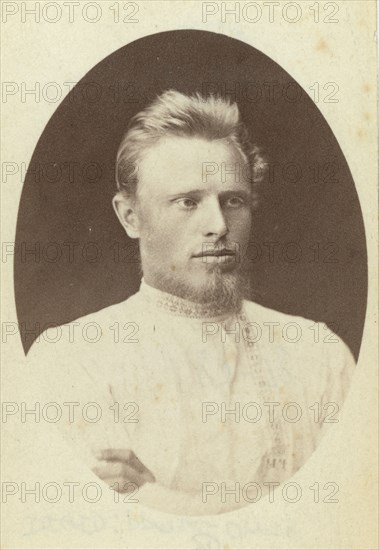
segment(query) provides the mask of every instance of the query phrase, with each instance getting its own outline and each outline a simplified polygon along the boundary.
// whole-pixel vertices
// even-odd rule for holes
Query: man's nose
[[[213,200],[209,199],[204,207],[203,216],[204,214],[203,227],[203,232],[204,236],[208,237],[215,236],[219,238],[223,236],[228,233],[228,228],[227,221],[220,205],[219,201],[215,199]]]

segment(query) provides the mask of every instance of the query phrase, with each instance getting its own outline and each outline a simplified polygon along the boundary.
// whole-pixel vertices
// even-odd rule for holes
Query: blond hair
[[[116,166],[116,181],[118,190],[126,197],[132,197],[136,194],[138,182],[138,165],[145,150],[153,145],[161,138],[168,135],[172,135],[180,137],[199,137],[209,140],[226,140],[234,145],[241,155],[245,163],[249,166],[250,180],[252,187],[252,203],[255,207],[257,203],[257,184],[261,182],[267,166],[259,147],[251,143],[248,130],[241,120],[237,104],[218,96],[211,95],[204,97],[199,93],[189,96],[172,89],[164,92],[160,95],[147,107],[132,118],[127,131],[120,144],[117,155]]]

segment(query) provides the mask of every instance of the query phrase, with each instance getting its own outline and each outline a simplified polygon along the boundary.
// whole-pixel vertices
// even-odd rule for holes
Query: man
[[[333,422],[346,394],[354,364],[349,348],[332,333],[324,342],[324,327],[302,318],[286,315],[249,301],[249,281],[246,254],[258,189],[266,165],[258,147],[250,143],[247,130],[241,122],[237,105],[218,97],[187,96],[170,89],[133,118],[117,154],[117,193],[113,201],[116,214],[129,237],[139,241],[143,277],[139,292],[127,300],[75,322],[77,327],[86,326],[86,339],[33,347],[36,368],[41,368],[40,380],[44,380],[49,401],[101,404],[101,422],[83,419],[58,423],[64,435],[87,461],[97,458],[93,471],[116,491],[129,493],[134,490],[139,501],[171,512],[191,514],[216,513],[245,505],[292,476],[313,452],[329,416]],[[88,337],[87,327],[101,327],[101,335],[95,343]],[[238,498],[228,498],[228,491],[242,491]],[[122,338],[115,326],[126,329]]]

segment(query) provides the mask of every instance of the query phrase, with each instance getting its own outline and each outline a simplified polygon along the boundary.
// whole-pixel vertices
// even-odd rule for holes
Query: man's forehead
[[[244,177],[247,166],[241,154],[233,143],[223,140],[208,140],[198,137],[184,137],[170,136],[161,139],[152,147],[143,153],[139,166],[139,180],[141,185],[155,183],[155,187],[163,184],[168,193],[174,189],[206,188],[214,184],[227,186],[240,185],[245,186]]]

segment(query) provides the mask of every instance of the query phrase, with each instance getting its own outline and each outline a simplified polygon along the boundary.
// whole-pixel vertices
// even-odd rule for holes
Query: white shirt
[[[74,423],[66,413],[56,425],[68,441],[90,466],[94,464],[92,450],[104,448],[132,449],[139,459],[155,475],[156,483],[144,485],[139,491],[139,501],[169,511],[200,514],[226,511],[246,504],[246,500],[239,504],[233,499],[222,504],[220,498],[204,503],[204,485],[229,488],[257,484],[265,493],[269,482],[282,482],[290,477],[301,467],[317,446],[325,417],[330,423],[337,418],[350,382],[354,360],[348,347],[325,326],[303,318],[284,314],[245,300],[239,313],[209,310],[206,304],[195,304],[152,288],[142,281],[139,292],[123,302],[109,307],[62,327],[60,341],[52,343],[48,330],[34,345],[30,353],[33,377],[39,383],[35,399],[59,403],[76,402]],[[257,494],[256,486],[251,486],[251,499]],[[91,422],[100,413],[102,418]]]

